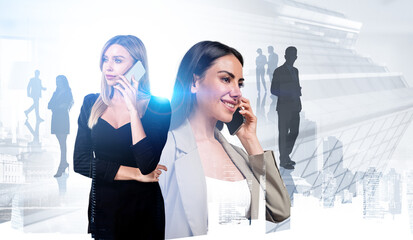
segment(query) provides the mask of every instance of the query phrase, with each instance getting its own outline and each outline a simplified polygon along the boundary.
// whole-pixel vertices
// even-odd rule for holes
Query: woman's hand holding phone
[[[143,66],[141,61],[137,61],[123,76],[120,76],[121,80],[118,80],[118,84],[115,88],[119,90],[122,94],[125,100],[125,102],[130,113],[135,113],[135,111],[142,117],[147,101],[141,102],[141,107],[139,107],[138,98],[137,100],[138,87],[139,83],[138,82],[144,75],[147,72]]]
[[[256,116],[253,113],[250,104],[249,100],[241,96],[240,101],[240,105],[238,106],[242,109],[238,112],[245,117],[245,121],[243,125],[242,125],[236,134],[239,138],[251,138],[255,136],[256,136],[256,132],[257,120]]]
[[[113,87],[118,90],[122,93],[126,105],[129,112],[131,113],[137,111],[138,107],[137,99],[138,83],[133,76],[130,84],[129,80],[124,76],[120,76],[120,80],[117,81],[118,84]]]
[[[263,154],[263,150],[259,142],[256,134],[257,122],[257,118],[252,111],[251,105],[249,100],[245,97],[241,97],[239,106],[242,110],[239,111],[242,116],[243,114],[245,121],[236,134],[247,151],[249,155]]]

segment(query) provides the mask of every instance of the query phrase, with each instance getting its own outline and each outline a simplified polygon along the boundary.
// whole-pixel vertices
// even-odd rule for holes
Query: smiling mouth
[[[115,76],[117,75],[106,75],[106,78],[110,80],[117,77]]]
[[[228,106],[226,107],[233,111],[235,111],[236,104],[223,100],[220,101],[223,103],[224,103],[224,105]]]

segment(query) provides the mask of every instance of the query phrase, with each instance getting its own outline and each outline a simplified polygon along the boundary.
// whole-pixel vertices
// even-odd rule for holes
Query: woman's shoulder
[[[99,93],[93,93],[86,95],[84,98],[83,103],[83,107],[89,109],[91,109],[94,104],[99,96]]]
[[[91,93],[85,96],[83,101],[83,105],[88,105],[92,104],[93,105],[99,96],[99,93]]]
[[[98,97],[99,97],[99,93],[91,93],[87,95],[84,97],[84,102],[95,102]]]

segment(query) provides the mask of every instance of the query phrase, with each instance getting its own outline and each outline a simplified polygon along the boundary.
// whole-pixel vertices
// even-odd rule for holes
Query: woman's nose
[[[111,61],[107,61],[105,64],[105,70],[108,71],[112,71],[113,69],[113,62]]]
[[[239,83],[236,83],[232,85],[232,88],[230,92],[230,96],[233,98],[234,98],[238,99],[242,97],[242,93],[238,84]]]

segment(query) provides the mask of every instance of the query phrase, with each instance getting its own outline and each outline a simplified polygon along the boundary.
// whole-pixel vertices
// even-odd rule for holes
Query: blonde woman
[[[170,106],[169,101],[150,95],[148,74],[139,79],[132,77],[132,81],[125,78],[124,74],[139,60],[147,71],[147,60],[145,48],[141,40],[134,36],[126,35],[112,37],[102,49],[100,67],[102,71],[101,94],[90,94],[85,97],[78,121],[79,126],[74,151],[74,171],[92,179],[92,184],[89,201],[89,226],[88,231],[96,239],[126,239],[132,236],[138,239],[164,239],[164,204],[158,182],[158,178],[161,173],[160,169],[167,170],[164,166],[158,165],[161,153],[166,141],[170,122]]]

